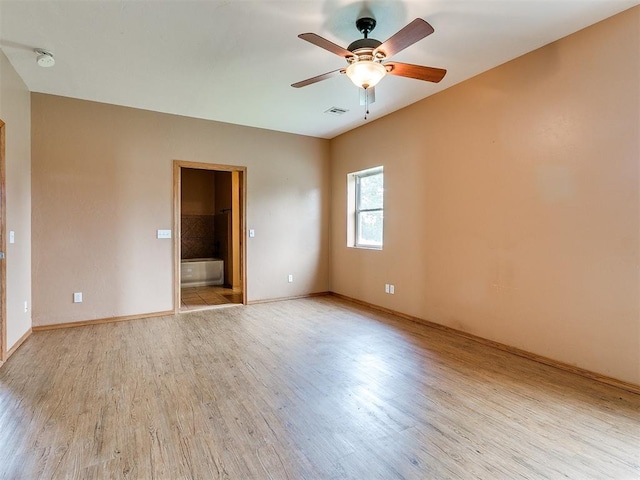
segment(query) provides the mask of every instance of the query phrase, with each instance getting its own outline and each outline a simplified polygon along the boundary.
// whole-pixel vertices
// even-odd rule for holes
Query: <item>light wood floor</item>
[[[427,327],[375,313],[329,296],[217,310],[201,311],[159,318],[34,333],[0,371],[0,479],[357,479],[636,479],[640,478],[640,397]]]

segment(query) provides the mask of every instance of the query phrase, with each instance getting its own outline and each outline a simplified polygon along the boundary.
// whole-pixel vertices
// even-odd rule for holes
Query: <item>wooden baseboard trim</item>
[[[6,362],[11,355],[23,344],[32,333],[32,328],[30,328],[8,351],[7,354],[5,361]]]
[[[110,323],[151,318],[166,316],[173,316],[175,311],[171,310],[169,311],[156,312],[150,313],[116,317],[105,318],[92,320],[46,325],[34,326],[33,329],[34,332],[85,326]]]
[[[267,303],[299,299],[316,297],[332,295],[332,292],[326,291],[324,292],[317,292],[303,295],[287,297],[283,297],[270,299],[265,299],[248,301],[246,305],[251,305]]]
[[[627,382],[604,375],[530,352],[453,328],[376,305],[333,292],[330,295],[349,302],[377,311],[392,315],[436,329],[462,337],[530,360],[566,371],[636,394],[640,395],[640,385]]]

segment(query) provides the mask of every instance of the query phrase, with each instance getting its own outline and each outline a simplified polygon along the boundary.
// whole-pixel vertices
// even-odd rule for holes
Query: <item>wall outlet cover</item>
[[[83,299],[82,296],[82,292],[74,292],[73,297],[73,302],[76,303],[82,303]]]

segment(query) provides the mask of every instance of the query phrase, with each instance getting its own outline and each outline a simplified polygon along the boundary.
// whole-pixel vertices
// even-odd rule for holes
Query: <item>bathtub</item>
[[[181,259],[181,287],[191,287],[215,285],[220,285],[224,284],[224,260],[215,258],[199,258],[195,259]]]

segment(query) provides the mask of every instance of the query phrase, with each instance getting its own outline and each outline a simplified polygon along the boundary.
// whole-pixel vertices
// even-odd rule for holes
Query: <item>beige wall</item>
[[[445,325],[622,380],[640,384],[640,323],[639,300],[640,230],[639,169],[640,7],[636,7],[347,134],[332,140],[332,223],[331,288],[335,292]],[[384,164],[385,182],[385,224],[383,252],[346,248],[346,173]],[[396,295],[384,294],[384,283],[395,283]]]
[[[5,122],[6,148],[6,213],[7,245],[6,260],[7,282],[6,290],[7,300],[7,345],[9,349],[31,328],[31,197],[30,162],[31,152],[30,123],[30,95],[28,89],[15,71],[2,51],[0,51],[0,118]],[[15,244],[9,244],[9,231],[15,231]],[[23,311],[25,300],[28,306],[28,312]]]
[[[324,140],[40,94],[32,94],[33,266],[34,326],[164,311],[173,309],[173,281],[172,240],[156,240],[156,229],[172,228],[172,160],[180,160],[247,166],[247,226],[256,230],[256,238],[247,239],[247,293],[249,301],[306,294],[328,290],[329,172],[328,141]],[[72,304],[72,293],[81,291],[85,294],[83,304]],[[287,283],[287,273],[295,274],[295,283]]]
[[[214,215],[216,212],[215,197],[215,171],[190,169],[186,168],[181,169],[181,192],[182,196],[181,211],[181,215]]]

